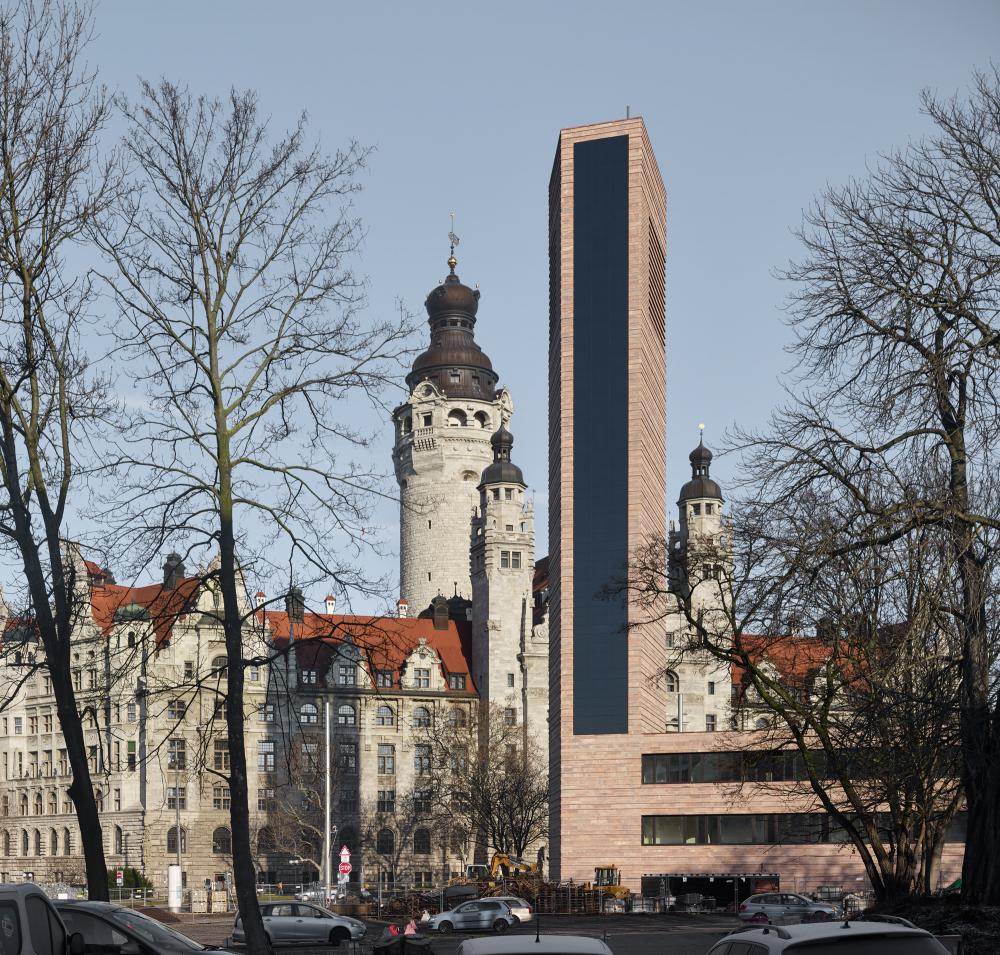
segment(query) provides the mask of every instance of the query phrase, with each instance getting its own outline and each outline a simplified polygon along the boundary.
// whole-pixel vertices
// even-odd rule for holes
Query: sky
[[[928,121],[918,111],[922,87],[946,96],[966,90],[974,68],[985,68],[1000,49],[1000,2],[955,2],[651,2],[360,3],[100,0],[91,57],[105,85],[132,96],[139,78],[169,77],[207,95],[225,95],[231,87],[255,89],[276,128],[288,127],[305,110],[313,133],[330,152],[352,140],[375,147],[355,205],[368,230],[357,267],[369,280],[369,309],[383,315],[399,300],[423,316],[423,298],[445,275],[451,212],[460,238],[458,273],[482,292],[476,336],[514,397],[514,456],[536,496],[537,557],[547,553],[547,189],[559,128],[623,117],[627,110],[645,120],[667,189],[668,500],[675,500],[703,421],[708,445],[732,425],[761,426],[782,395],[780,377],[789,364],[782,307],[789,290],[774,274],[799,251],[792,231],[817,191],[863,173],[879,154],[928,132]],[[398,513],[387,503],[376,514],[371,533],[385,540],[385,556],[371,559],[371,573],[396,575]],[[391,424],[386,422],[374,458],[391,474]],[[713,473],[725,487],[736,462],[717,460]],[[361,403],[353,412],[369,423]]]

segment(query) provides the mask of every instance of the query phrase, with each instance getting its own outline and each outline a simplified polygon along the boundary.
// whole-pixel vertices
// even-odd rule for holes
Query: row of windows
[[[643,754],[642,759],[642,783],[647,784],[704,783],[735,783],[744,781],[767,782],[804,781],[808,779],[803,755],[797,750],[783,750],[769,753],[756,752],[746,753],[739,751],[659,754]],[[821,776],[825,775],[823,751],[810,752],[810,757]]]
[[[752,845],[842,843],[849,841],[846,832],[837,826],[826,813],[771,813],[767,814],[740,814],[649,816],[642,816],[642,845]],[[960,842],[965,840],[966,813],[958,813],[954,819],[946,835],[946,841]]]
[[[42,830],[36,829],[31,832],[22,829],[19,840],[8,831],[0,832],[0,856],[15,856],[15,847],[20,844],[20,856],[55,856],[59,855],[68,856],[73,853],[73,835],[67,827],[61,831],[51,828],[46,839]],[[121,826],[114,825],[111,832],[112,841],[110,850],[113,854],[122,855],[128,840]]]
[[[334,675],[336,686],[358,686],[358,668],[356,664],[339,664]],[[411,678],[408,684],[408,688],[429,688],[431,683],[431,668],[418,668],[413,669]],[[394,671],[389,669],[377,669],[375,673],[375,685],[380,688],[391,688],[394,684]],[[299,680],[302,685],[315,686],[320,684],[319,673],[316,668],[304,668],[299,671]],[[449,688],[465,689],[465,674],[449,674]],[[510,566],[511,556],[510,552],[502,552],[507,554],[507,563],[502,566]],[[516,553],[517,561],[513,566],[520,567],[521,554]],[[456,677],[461,677],[460,685],[456,685],[452,680]]]
[[[334,715],[337,725],[346,726],[355,726],[358,722],[358,709],[353,703],[342,703],[337,706]],[[392,727],[396,725],[397,715],[393,707],[387,704],[380,704],[375,711],[374,725],[384,727]],[[305,725],[311,725],[320,723],[320,709],[315,705],[307,702],[299,708],[299,722]],[[422,706],[414,707],[411,716],[411,726],[425,728],[432,726],[432,715],[429,708]],[[468,720],[467,714],[463,709],[454,708],[447,714],[447,723],[451,728],[466,727]],[[274,722],[275,711],[274,704],[266,704],[260,711],[259,719],[263,722]],[[453,689],[465,689],[466,674],[451,674],[449,679]]]
[[[477,412],[470,417],[462,409],[454,408],[448,412],[446,422],[448,427],[477,427],[488,430],[491,426],[490,416],[484,411]],[[402,434],[408,434],[412,432],[413,426],[412,416],[406,416],[402,421]],[[420,419],[422,427],[431,427],[433,423],[433,413],[423,413]],[[478,375],[472,375],[474,390],[479,390],[480,381]],[[453,372],[451,376],[451,383],[457,383],[460,379],[459,372]]]
[[[377,767],[379,775],[394,775],[396,770],[395,746],[391,744],[378,744]],[[414,771],[416,775],[421,776],[431,775],[432,747],[428,744],[421,744],[414,747]]]
[[[230,829],[224,826],[214,829],[212,837],[212,854],[227,855],[232,855],[232,837]],[[167,855],[175,855],[178,851],[178,835],[179,837],[179,850],[181,854],[186,854],[188,849],[187,843],[188,839],[187,829],[174,826],[167,831]]]

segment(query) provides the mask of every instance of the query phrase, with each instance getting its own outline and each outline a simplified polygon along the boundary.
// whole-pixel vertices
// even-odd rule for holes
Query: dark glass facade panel
[[[746,753],[736,751],[695,753],[644,754],[642,758],[642,783],[647,784],[713,783],[806,781],[808,777],[803,755],[797,751],[789,750],[769,753],[752,752]],[[820,751],[812,751],[811,758],[822,776],[824,772],[824,754]]]
[[[840,843],[848,841],[847,836],[826,813],[768,813],[755,814],[651,815],[642,817],[642,844],[647,846],[664,845],[754,845]],[[945,837],[947,842],[963,842],[965,837],[966,813],[962,812],[956,815]]]
[[[628,136],[620,136],[574,144],[573,253],[573,662],[573,722],[575,734],[627,733],[628,726],[628,641],[625,596],[609,596],[604,591],[624,576],[628,557],[627,469],[628,461]]]

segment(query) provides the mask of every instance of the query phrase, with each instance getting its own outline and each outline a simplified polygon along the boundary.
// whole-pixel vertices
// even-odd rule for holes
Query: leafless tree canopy
[[[91,28],[90,12],[69,5],[26,1],[0,10],[0,405],[0,544],[23,570],[25,588],[16,598],[43,647],[73,775],[70,792],[80,821],[90,897],[107,898],[106,871],[96,806],[70,668],[70,644],[78,622],[89,615],[88,581],[76,574],[76,564],[61,544],[67,519],[86,494],[86,479],[99,464],[90,446],[98,427],[110,432],[114,410],[105,380],[91,368],[83,343],[92,298],[90,283],[71,266],[72,250],[94,217],[104,212],[113,196],[106,174],[96,162],[97,141],[109,115],[109,104],[83,62]]]
[[[121,105],[130,128],[123,145],[134,189],[96,224],[95,236],[112,267],[104,277],[123,316],[121,355],[145,397],[130,423],[132,440],[118,463],[131,489],[113,508],[125,546],[148,559],[168,541],[189,553],[200,551],[208,565],[203,578],[221,591],[220,622],[226,634],[229,677],[226,705],[230,758],[231,817],[237,893],[251,951],[265,951],[266,941],[255,896],[243,731],[244,625],[257,612],[247,598],[247,578],[286,568],[271,592],[288,589],[291,573],[332,583],[341,592],[380,593],[379,582],[370,582],[357,564],[376,476],[340,453],[364,445],[367,438],[350,423],[343,399],[365,397],[375,404],[399,370],[410,328],[406,316],[378,321],[361,311],[364,290],[349,266],[361,235],[348,203],[367,153],[356,145],[329,157],[307,143],[304,119],[290,132],[276,137],[258,114],[256,95],[234,91],[225,102],[198,98],[166,81],[143,84],[140,101]]]

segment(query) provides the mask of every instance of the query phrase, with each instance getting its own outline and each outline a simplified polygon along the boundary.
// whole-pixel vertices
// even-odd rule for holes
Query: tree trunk
[[[256,893],[256,876],[252,855],[245,736],[243,645],[243,628],[238,595],[231,472],[226,422],[220,408],[217,412],[217,433],[219,444],[219,534],[220,562],[219,581],[223,602],[223,625],[227,649],[228,675],[226,714],[230,760],[230,814],[234,873],[238,906],[249,955],[267,955],[271,949],[264,927]]]
[[[89,768],[87,750],[73,687],[70,653],[74,627],[79,617],[73,575],[65,572],[58,533],[50,514],[46,516],[48,555],[52,570],[52,600],[48,591],[38,543],[32,527],[31,515],[22,504],[23,498],[17,485],[18,457],[9,414],[3,417],[4,439],[3,451],[8,498],[15,528],[16,541],[28,589],[34,621],[46,655],[46,667],[50,675],[60,724],[72,773],[72,781],[68,791],[75,807],[84,855],[89,899],[107,901],[109,896],[102,832]],[[40,489],[36,498],[44,511],[47,500]],[[89,605],[89,590],[85,598]]]

